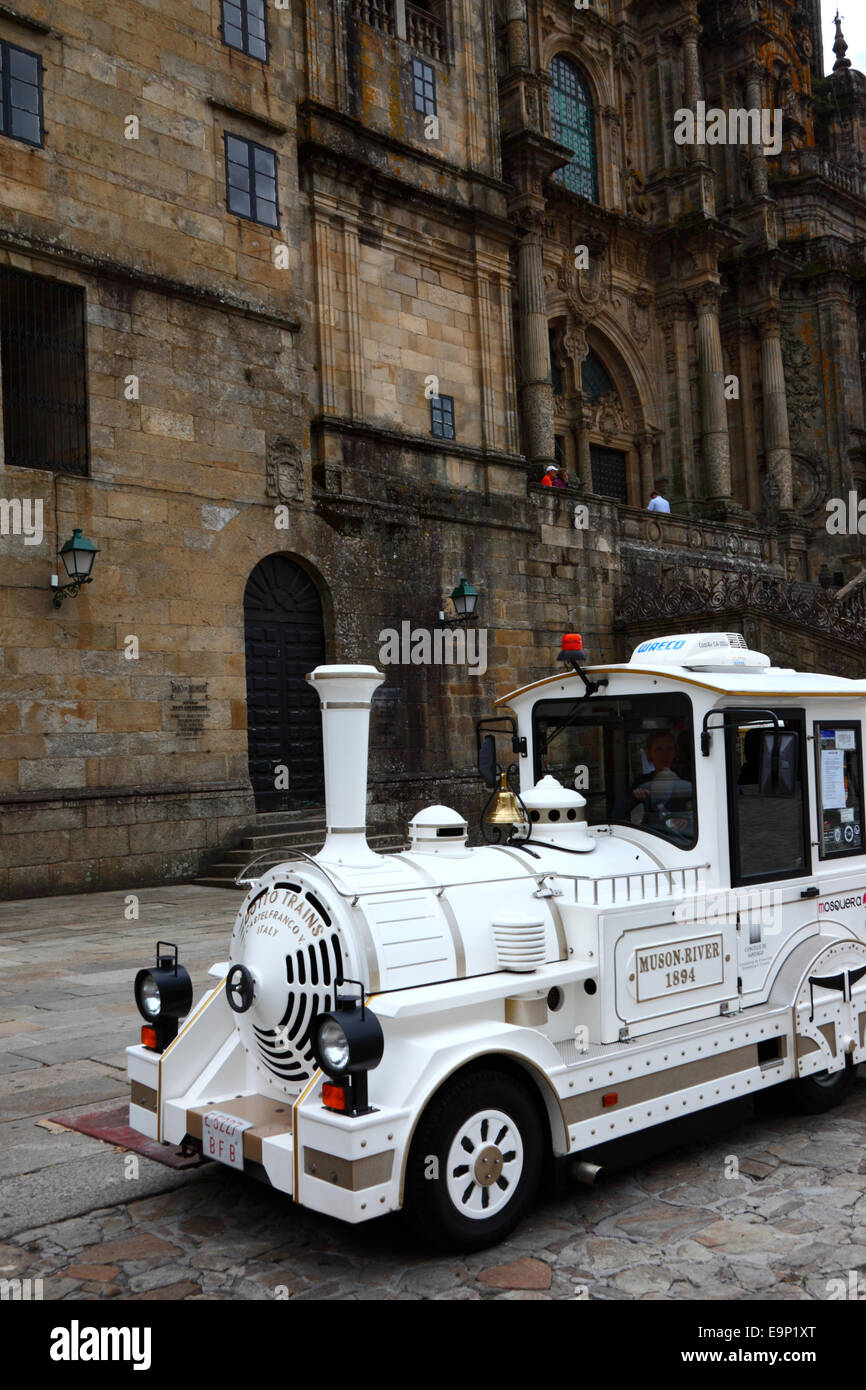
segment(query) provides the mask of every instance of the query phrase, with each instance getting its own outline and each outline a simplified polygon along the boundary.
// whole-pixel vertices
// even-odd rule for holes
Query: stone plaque
[[[170,712],[178,734],[182,736],[196,736],[205,730],[209,698],[207,681],[171,680],[171,695]]]

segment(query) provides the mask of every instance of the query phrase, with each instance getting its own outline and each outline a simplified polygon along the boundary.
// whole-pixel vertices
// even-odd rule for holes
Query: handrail
[[[659,879],[667,881],[668,896],[673,896],[676,887],[673,876],[681,876],[680,891],[687,892],[686,875],[694,876],[694,892],[698,889],[697,874],[711,867],[709,863],[677,867],[631,871],[615,874],[604,874],[597,877],[554,870],[527,873],[526,878],[535,881],[539,888],[549,879],[558,879],[575,883],[575,903],[581,905],[577,891],[577,884],[593,885],[594,892],[591,905],[598,905],[598,886],[609,882],[612,887],[612,906],[617,904],[615,884],[626,883],[627,902],[634,900],[631,895],[631,880],[640,879],[643,887],[643,880],[653,879],[655,883],[655,898],[660,898]],[[294,851],[295,855],[312,863],[327,877],[334,888],[341,896],[356,902],[363,897],[423,892],[434,892],[439,898],[449,889],[487,886],[503,882],[503,876],[480,880],[466,880],[441,884],[406,884],[392,888],[373,888],[347,889],[341,886],[320,861],[302,851]],[[254,860],[241,873],[245,873],[258,861]],[[235,882],[239,884],[244,881],[239,875]]]

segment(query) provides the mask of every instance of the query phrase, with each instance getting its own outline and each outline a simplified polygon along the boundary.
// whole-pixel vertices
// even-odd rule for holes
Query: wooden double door
[[[309,574],[290,558],[276,553],[263,559],[252,572],[246,586],[244,602],[249,768],[257,810],[281,810],[323,803],[324,787],[321,717],[317,695],[305,680],[305,675],[326,658],[322,605],[315,585]]]

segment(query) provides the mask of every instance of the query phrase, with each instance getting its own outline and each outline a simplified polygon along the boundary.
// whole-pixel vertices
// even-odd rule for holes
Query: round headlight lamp
[[[314,1024],[311,1042],[318,1065],[331,1077],[342,1077],[368,1071],[376,1067],[381,1060],[384,1044],[382,1029],[378,1019],[364,1004],[362,998],[338,996],[335,1011],[320,1015]]]
[[[192,1006],[193,990],[189,974],[177,961],[177,947],[160,941],[157,945],[156,966],[138,971],[135,979],[134,992],[136,1004],[143,1018],[150,1024],[165,1019],[177,1020],[186,1016]],[[174,954],[169,954],[162,949],[168,945]]]

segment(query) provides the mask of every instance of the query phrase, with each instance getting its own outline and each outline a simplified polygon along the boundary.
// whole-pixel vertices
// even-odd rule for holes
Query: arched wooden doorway
[[[254,568],[245,587],[244,604],[249,768],[257,810],[275,810],[323,802],[324,791],[321,720],[318,697],[305,680],[306,674],[326,659],[322,605],[316,586],[308,573],[286,555],[272,553]]]

